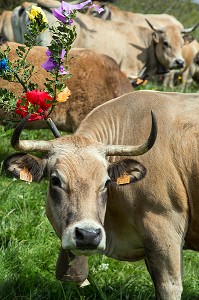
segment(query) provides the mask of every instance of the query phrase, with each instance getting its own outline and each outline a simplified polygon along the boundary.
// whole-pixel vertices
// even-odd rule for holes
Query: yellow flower
[[[67,86],[63,91],[58,94],[57,95],[56,100],[59,102],[63,102],[67,101],[70,95],[71,95],[71,92],[68,88]]]
[[[45,14],[41,8],[34,5],[32,5],[30,12],[26,11],[31,21],[32,19],[34,22],[37,18],[40,13],[42,16],[42,22],[44,23],[48,23],[47,19]]]

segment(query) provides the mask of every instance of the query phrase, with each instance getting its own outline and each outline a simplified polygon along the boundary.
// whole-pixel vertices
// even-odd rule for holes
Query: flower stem
[[[15,74],[15,75],[20,84],[23,86],[25,92],[28,91],[26,84],[21,80],[20,76],[16,73]]]
[[[53,103],[55,103],[51,106],[50,111],[48,114],[48,117],[50,115],[56,106],[55,101],[56,103],[57,89],[57,84],[55,83],[54,88],[54,96]],[[55,82],[56,82],[57,82],[59,74],[59,67],[57,71],[56,70],[56,75]]]

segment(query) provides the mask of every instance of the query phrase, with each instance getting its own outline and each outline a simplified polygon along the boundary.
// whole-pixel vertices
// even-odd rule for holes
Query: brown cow
[[[61,240],[62,249],[59,256],[58,267],[64,263],[66,276],[68,271],[67,262],[61,259],[68,259],[65,250],[70,251],[75,255],[80,255],[79,260],[83,259],[81,255],[87,255],[98,252],[119,260],[132,261],[144,258],[155,286],[157,300],[180,300],[182,291],[182,275],[183,271],[182,254],[183,249],[190,249],[199,251],[199,159],[198,155],[199,143],[199,94],[168,93],[148,91],[140,91],[127,94],[107,102],[93,110],[82,122],[74,135],[62,137],[51,141],[20,141],[19,136],[22,128],[21,123],[12,137],[12,145],[16,150],[31,151],[35,150],[47,152],[43,159],[26,154],[14,154],[5,161],[5,168],[19,177],[21,170],[25,171],[33,181],[38,181],[47,173],[50,181],[47,199],[47,214],[50,221]],[[132,145],[140,144],[144,138],[148,136],[150,120],[149,113],[152,109],[156,115],[158,124],[158,134],[155,144],[151,150],[138,158],[139,162],[132,159]],[[133,151],[134,155],[140,155],[144,152]],[[86,266],[86,258],[84,258],[84,269]],[[82,274],[86,275],[86,271],[82,269]]]
[[[150,26],[154,29],[138,26],[132,23],[120,22],[109,22],[84,14],[78,13],[74,23],[77,28],[77,38],[72,47],[88,48],[96,50],[109,56],[116,60],[119,65],[121,70],[130,78],[136,78],[141,73],[143,69],[146,69],[146,74],[150,77],[158,72],[164,72],[170,69],[183,67],[184,63],[184,60],[182,56],[182,46],[184,42],[182,34],[185,30],[174,24],[172,24],[160,28],[158,27]],[[25,10],[20,7],[18,7],[13,10],[13,14],[12,18],[15,41],[22,43],[24,42],[24,33],[27,32],[27,25],[29,20]],[[51,40],[51,34],[47,30],[38,37],[42,45],[49,45]],[[58,24],[55,17],[47,8],[42,6],[43,11],[45,12],[50,26]],[[189,31],[195,29],[193,26]]]
[[[59,103],[51,116],[59,129],[66,131],[74,131],[82,120],[93,108],[106,101],[132,91],[132,87],[128,79],[120,70],[116,62],[109,57],[92,50],[86,49],[71,49],[69,56],[69,70],[72,74],[71,78],[67,80],[67,85],[72,93],[67,102]],[[31,81],[38,83],[40,89],[44,89],[44,82],[48,74],[41,66],[47,57],[45,53],[47,49],[46,47],[36,46],[30,52],[28,56],[28,61],[36,67]],[[0,88],[6,88],[14,92],[19,97],[23,91],[21,84],[7,82],[0,78]],[[9,58],[12,62],[17,58],[16,51],[17,43],[8,43],[1,47],[2,50],[6,48],[8,44],[11,48]],[[30,128],[46,128],[46,123],[42,120],[29,123]],[[0,120],[4,116],[0,114]]]
[[[194,40],[189,43],[185,45],[183,45],[182,52],[183,57],[185,60],[185,66],[182,70],[174,71],[176,70],[171,71],[169,75],[165,77],[163,83],[164,87],[170,86],[169,87],[173,88],[175,84],[181,82],[181,85],[182,91],[186,91],[187,85],[194,81],[193,80],[195,74],[199,71],[199,67],[197,61],[197,55],[199,52],[199,45],[198,41],[194,39]],[[180,76],[181,80],[179,81],[178,79]]]
[[[98,5],[98,6],[103,8],[104,10],[103,12],[99,14],[96,9],[95,7],[91,7],[87,10],[86,14],[103,19],[104,20],[109,20],[119,22],[123,21],[133,23],[140,26],[147,27],[146,19],[155,26],[157,26],[161,28],[163,28],[168,25],[173,24],[177,26],[182,30],[184,27],[174,16],[166,14],[150,14],[134,13],[130,11],[128,11],[122,10],[117,7],[113,5],[107,4],[102,4],[98,1],[94,1],[93,3]]]
[[[154,26],[148,22],[148,28],[125,22],[118,22],[106,21],[79,13],[75,19],[77,28],[77,37],[73,44],[76,47],[88,48],[96,50],[108,55],[117,61],[122,71],[130,78],[136,77],[144,67],[149,77],[155,74],[159,71],[158,66],[161,66],[164,71],[168,71],[170,69],[180,68],[184,66],[184,60],[182,56],[182,46],[186,41],[187,35],[184,40],[182,35],[183,31],[179,27],[172,24],[167,26],[164,28],[159,28]],[[190,29],[194,30],[197,26]]]
[[[13,30],[11,22],[12,11],[3,11],[3,12],[0,16],[0,35],[2,35],[3,39],[5,39],[7,41],[14,41],[14,37]]]
[[[181,78],[183,91],[185,91],[188,84],[189,84],[194,81],[193,80],[196,73],[199,72],[199,67],[197,61],[197,56],[199,52],[199,45],[198,41],[194,39],[191,43],[183,46],[183,50],[182,52],[186,63],[181,75]]]

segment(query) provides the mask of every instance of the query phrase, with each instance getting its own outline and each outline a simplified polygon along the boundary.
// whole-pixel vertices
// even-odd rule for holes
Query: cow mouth
[[[183,65],[175,65],[171,67],[170,70],[178,70],[183,69]]]
[[[173,61],[170,67],[171,71],[172,69],[176,70],[174,69],[178,70],[181,69],[185,67],[185,61],[182,59],[177,59],[173,60]]]

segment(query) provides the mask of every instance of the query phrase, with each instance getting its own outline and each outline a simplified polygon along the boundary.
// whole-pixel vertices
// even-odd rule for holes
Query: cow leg
[[[144,225],[144,240],[146,259],[146,264],[154,284],[156,292],[156,296],[158,300],[180,300],[182,291],[182,248],[184,238],[183,231],[178,226],[178,230],[175,229],[172,222],[175,218],[171,220],[164,220],[165,217],[159,216],[157,221],[157,215],[149,219]]]
[[[70,251],[67,251],[62,248],[61,247],[59,254],[56,266],[56,277],[58,280],[65,281],[72,281],[77,283],[81,285],[87,278],[88,274],[88,258],[84,256],[77,256],[73,255]]]

